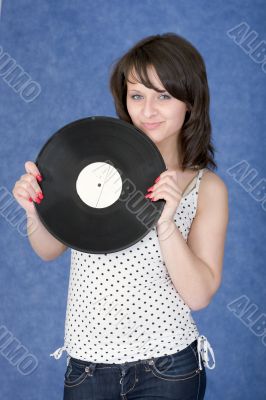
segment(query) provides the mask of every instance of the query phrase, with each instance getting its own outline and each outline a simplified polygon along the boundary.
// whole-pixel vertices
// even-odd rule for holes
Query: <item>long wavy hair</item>
[[[188,108],[182,128],[178,137],[178,147],[180,168],[184,171],[186,168],[197,169],[208,167],[213,169],[217,168],[214,158],[215,149],[212,143],[209,109],[210,97],[205,64],[202,57],[192,44],[181,36],[171,32],[146,37],[139,41],[120,58],[112,64],[109,83],[111,92],[113,96],[116,112],[120,119],[133,124],[128,112],[126,104],[127,88],[127,81],[129,76],[134,71],[138,81],[147,87],[159,91],[150,81],[147,73],[148,67],[154,67],[157,74],[166,91],[175,98],[185,103]]]

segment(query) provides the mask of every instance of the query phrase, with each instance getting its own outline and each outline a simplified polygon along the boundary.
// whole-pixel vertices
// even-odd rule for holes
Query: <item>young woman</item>
[[[211,170],[215,168],[209,113],[209,93],[204,61],[199,53],[187,40],[173,33],[146,37],[140,41],[116,62],[111,72],[110,85],[118,117],[140,128],[156,145],[164,160],[167,168],[147,190],[146,198],[153,202],[163,198],[166,202],[157,225],[138,243],[122,251],[109,254],[88,254],[71,249],[71,266],[65,329],[64,345],[51,355],[59,359],[64,350],[68,353],[64,385],[64,400],[162,399],[203,399],[206,388],[206,367],[213,368],[208,362],[208,350],[214,354],[206,336],[200,335],[191,313],[208,305],[220,286],[228,215],[228,191],[222,179]],[[43,260],[51,260],[59,256],[66,248],[47,231],[38,219],[32,200],[40,202],[43,197],[39,183],[41,175],[35,164],[29,160],[25,165],[26,172],[15,185],[13,192],[16,199],[25,209],[28,216],[37,220],[38,228],[28,237],[33,249]]]

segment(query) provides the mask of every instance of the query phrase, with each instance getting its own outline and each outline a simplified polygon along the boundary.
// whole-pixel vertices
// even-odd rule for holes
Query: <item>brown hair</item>
[[[115,62],[110,75],[110,89],[114,99],[116,112],[119,118],[132,124],[126,105],[127,83],[129,75],[135,71],[140,82],[149,88],[159,91],[150,81],[147,72],[148,67],[153,66],[165,89],[175,98],[186,103],[188,108],[182,128],[178,138],[178,146],[180,157],[180,167],[184,170],[188,168],[198,169],[208,167],[217,168],[214,158],[215,149],[211,142],[211,124],[209,114],[209,108],[210,98],[205,65],[203,58],[190,42],[175,33],[166,33],[146,37],[135,44],[131,49]]]

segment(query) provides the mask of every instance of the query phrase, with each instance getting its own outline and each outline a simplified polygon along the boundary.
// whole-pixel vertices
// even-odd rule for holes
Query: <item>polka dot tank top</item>
[[[52,355],[59,359],[64,349],[68,354],[68,359],[72,357],[82,360],[100,363],[122,363],[172,354],[183,349],[200,336],[196,325],[190,313],[190,309],[180,296],[173,284],[161,255],[156,227],[153,227],[145,237],[134,245],[118,252],[101,254],[94,254],[71,250],[71,262],[65,325],[64,345]],[[205,169],[201,169],[187,187],[176,211],[175,222],[186,241],[196,212],[199,187],[201,178]]]

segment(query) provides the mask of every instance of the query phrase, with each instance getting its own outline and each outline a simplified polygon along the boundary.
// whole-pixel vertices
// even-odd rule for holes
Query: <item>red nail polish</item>
[[[145,195],[145,198],[150,198],[151,196],[150,192],[149,194]]]
[[[146,190],[148,191],[148,192],[153,190],[154,189],[154,185],[152,186]]]
[[[42,193],[40,192],[37,194],[39,198],[40,199],[42,200],[44,197]]]
[[[42,180],[42,176],[38,174],[37,176],[36,174],[36,178],[40,183]]]
[[[156,178],[155,183],[156,183],[160,180],[160,176]]]
[[[36,201],[39,205],[41,202],[41,200],[37,197],[35,200],[35,203]]]
[[[33,201],[31,197],[30,196],[29,200],[31,203]]]

